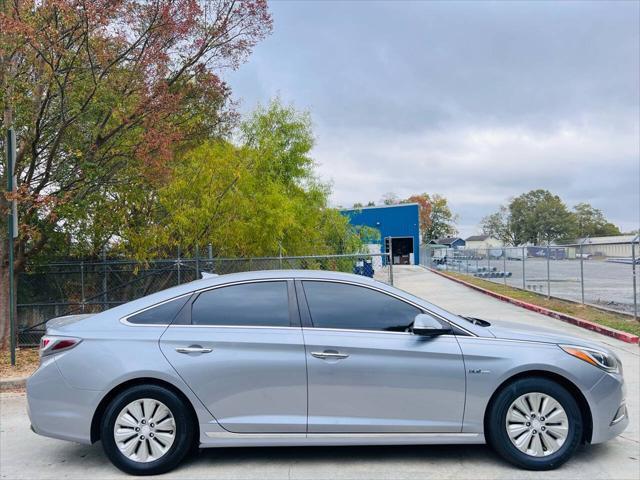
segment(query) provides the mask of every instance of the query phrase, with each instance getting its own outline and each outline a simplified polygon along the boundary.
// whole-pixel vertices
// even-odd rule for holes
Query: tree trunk
[[[5,227],[4,231],[0,227],[0,349],[8,348],[10,344],[10,312],[9,289],[9,276],[8,251],[7,247],[8,241]],[[17,271],[21,268],[14,263],[14,316],[17,329]],[[7,219],[6,215],[0,215],[0,219],[7,225]]]

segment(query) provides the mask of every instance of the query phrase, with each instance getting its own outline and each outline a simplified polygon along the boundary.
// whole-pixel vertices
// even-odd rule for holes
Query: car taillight
[[[40,347],[40,356],[42,357],[70,349],[78,345],[81,341],[81,339],[73,337],[45,336],[41,338]]]

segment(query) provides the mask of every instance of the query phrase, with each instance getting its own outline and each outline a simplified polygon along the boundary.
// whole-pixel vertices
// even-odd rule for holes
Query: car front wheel
[[[137,475],[153,475],[166,472],[176,467],[189,451],[193,443],[193,424],[189,414],[189,410],[179,396],[167,389],[156,385],[139,385],[123,391],[114,398],[106,409],[101,426],[101,437],[104,451],[115,466],[127,473]]]
[[[546,378],[525,378],[516,381],[500,391],[490,407],[487,425],[487,440],[494,449],[508,461],[520,467],[532,470],[547,470],[556,468],[568,460],[581,442],[583,431],[582,416],[578,405],[572,394],[561,385]]]

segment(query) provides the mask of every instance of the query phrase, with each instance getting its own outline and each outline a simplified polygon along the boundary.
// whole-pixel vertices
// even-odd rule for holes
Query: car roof
[[[285,270],[269,270],[251,271],[232,273],[208,277],[190,282],[190,286],[202,283],[202,287],[198,286],[197,288],[205,288],[210,285],[215,285],[237,281],[265,279],[311,278],[356,281],[364,281],[365,283],[375,281],[367,277],[350,273],[322,270],[296,269],[289,269]]]
[[[230,283],[258,280],[279,279],[298,279],[296,278],[338,280],[369,285],[386,286],[385,284],[367,277],[350,273],[337,272],[321,270],[295,270],[273,270],[251,271],[212,276],[184,283],[128,302],[103,312],[107,317],[125,315],[170,299],[213,287]]]
[[[212,276],[190,282],[174,288],[188,287],[185,291],[194,291],[228,283],[256,280],[275,279],[310,279],[341,280],[356,283],[380,285],[381,282],[365,276],[350,273],[322,270],[313,270],[291,269],[289,270],[266,270],[241,272]]]

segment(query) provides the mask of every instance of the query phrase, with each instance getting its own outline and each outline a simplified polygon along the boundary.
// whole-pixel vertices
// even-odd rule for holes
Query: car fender
[[[521,376],[529,372],[533,375],[549,374],[559,376],[576,387],[592,409],[593,401],[591,391],[606,374],[602,371],[565,353],[557,345],[549,343],[516,341],[474,337],[458,337],[463,354],[467,379],[465,410],[462,431],[470,433],[484,432],[485,413],[490,400],[496,392],[512,378]]]

